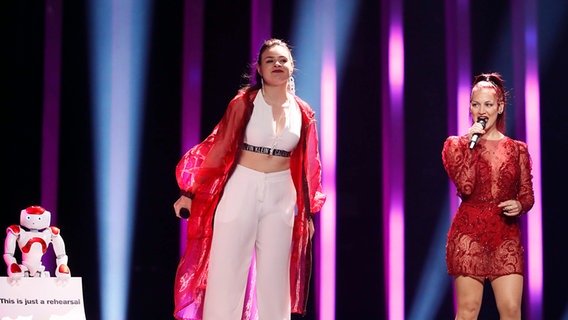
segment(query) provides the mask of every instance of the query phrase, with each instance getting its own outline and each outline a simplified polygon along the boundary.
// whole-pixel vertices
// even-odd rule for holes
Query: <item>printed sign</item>
[[[0,320],[86,320],[84,309],[84,304],[82,290],[82,279],[79,277],[72,277],[69,279],[59,279],[56,277],[33,278],[27,277],[14,281],[7,277],[0,277]]]

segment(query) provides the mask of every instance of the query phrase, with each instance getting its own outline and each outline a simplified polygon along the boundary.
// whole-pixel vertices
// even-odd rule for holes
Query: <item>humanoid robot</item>
[[[68,261],[68,256],[66,255],[64,242],[60,234],[59,228],[50,225],[51,221],[51,213],[40,206],[31,206],[21,211],[20,216],[20,225],[12,225],[7,228],[7,234],[4,246],[4,260],[7,266],[8,277],[15,280],[25,277],[50,277],[49,271],[46,271],[41,259],[48,249],[49,244],[53,245],[54,252],[56,256],[56,268],[55,272],[57,278],[66,279],[71,277],[70,271],[67,265]],[[22,263],[18,264],[15,255],[16,243],[22,253]]]

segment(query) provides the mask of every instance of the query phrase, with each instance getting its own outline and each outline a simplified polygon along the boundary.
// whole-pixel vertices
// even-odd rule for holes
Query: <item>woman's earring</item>
[[[288,82],[288,87],[289,91],[290,91],[295,94],[295,81],[293,77],[291,76],[290,75]]]

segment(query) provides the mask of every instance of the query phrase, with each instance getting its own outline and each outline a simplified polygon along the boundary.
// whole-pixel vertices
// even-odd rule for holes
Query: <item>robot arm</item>
[[[14,279],[18,279],[24,276],[24,272],[21,267],[17,262],[15,256],[15,252],[17,241],[20,235],[20,227],[17,225],[13,225],[7,228],[7,234],[4,245],[4,260],[7,266],[7,273],[10,278]]]
[[[60,234],[60,229],[56,227],[51,226],[50,228],[52,233],[51,240],[56,258],[56,268],[55,273],[58,278],[70,278],[71,276],[70,271],[67,265],[68,261],[68,256],[66,255],[65,246],[63,239]]]

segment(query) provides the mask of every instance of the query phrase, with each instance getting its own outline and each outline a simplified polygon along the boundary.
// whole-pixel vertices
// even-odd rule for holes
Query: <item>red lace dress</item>
[[[467,135],[462,136],[451,136],[445,142],[442,153],[442,159],[446,172],[457,188],[457,193],[462,201],[453,219],[448,235],[446,249],[446,264],[450,275],[467,275],[481,281],[486,278],[491,280],[503,275],[514,274],[523,274],[523,250],[520,237],[519,217],[530,210],[534,203],[531,168],[531,160],[525,143],[506,137],[499,140],[489,140],[481,139],[473,151],[468,148],[469,141]],[[505,216],[497,205],[501,202],[512,199],[518,200],[522,206],[521,214],[514,217]]]

